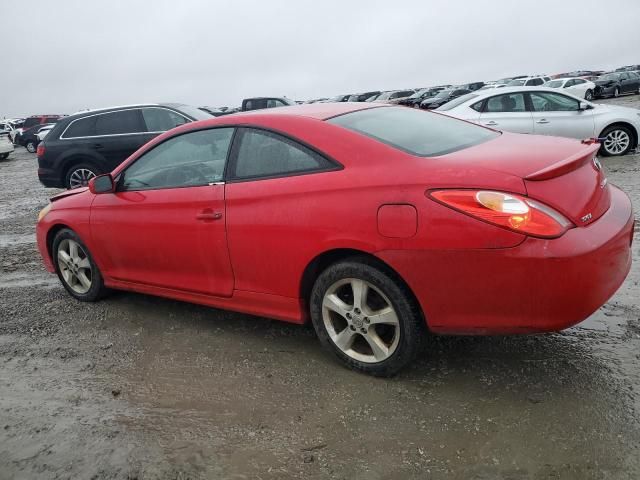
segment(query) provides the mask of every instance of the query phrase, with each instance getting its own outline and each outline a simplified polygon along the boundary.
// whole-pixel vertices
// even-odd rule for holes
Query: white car
[[[49,132],[55,125],[56,124],[51,124],[44,126],[40,129],[38,131],[35,135],[37,139],[37,143],[40,143],[46,136]]]
[[[550,88],[563,89],[565,93],[569,93],[577,97],[586,99],[587,100],[592,100],[596,86],[596,84],[590,81],[581,78],[573,77],[568,77],[566,78],[558,78],[545,83],[543,86]]]
[[[616,156],[623,155],[637,147],[640,128],[640,110],[619,106],[595,104],[552,88],[538,87],[505,87],[505,88],[474,92],[457,98],[441,106],[436,110],[448,115],[477,123],[492,128],[516,133],[550,135],[580,139],[599,138],[602,144],[601,152],[605,155]]]
[[[551,80],[551,78],[547,76],[531,76],[529,77],[523,77],[509,81],[506,85],[507,87],[530,86],[540,86],[547,82]]]
[[[10,153],[14,151],[14,146],[12,142],[9,137],[8,132],[0,132],[0,160],[5,160],[10,154]]]

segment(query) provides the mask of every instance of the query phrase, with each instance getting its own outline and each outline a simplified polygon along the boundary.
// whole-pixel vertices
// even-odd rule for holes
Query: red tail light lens
[[[36,155],[37,153],[37,157],[41,157],[44,155],[45,151],[45,147],[43,143],[40,143],[37,148]]]
[[[560,213],[545,205],[520,195],[495,191],[475,190],[440,190],[429,192],[430,197],[442,204],[478,219],[494,225],[531,236],[546,238],[554,238],[560,236],[574,225]]]

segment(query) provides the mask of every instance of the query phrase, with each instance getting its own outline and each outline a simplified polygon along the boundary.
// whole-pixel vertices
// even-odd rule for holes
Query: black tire
[[[0,154],[0,160],[6,160],[9,156],[10,153],[11,152],[7,153]]]
[[[602,141],[602,145],[600,149],[600,153],[605,156],[621,156],[625,155],[631,151],[633,147],[635,137],[633,133],[630,128],[623,125],[614,125],[606,128],[599,136],[599,138],[605,139]],[[620,131],[624,132],[628,135],[629,141],[628,146],[623,150],[619,152],[611,152],[605,147],[606,137],[614,131]]]
[[[614,99],[615,98],[619,97],[620,93],[620,91],[619,87],[615,87],[613,94]]]
[[[56,235],[53,241],[52,248],[52,260],[57,274],[63,286],[71,296],[80,301],[87,302],[94,302],[105,296],[108,290],[104,285],[103,278],[88,249],[75,232],[69,229],[62,229]],[[65,240],[70,240],[76,243],[83,251],[85,258],[89,261],[91,274],[90,278],[91,286],[86,292],[80,293],[73,288],[66,280],[61,270],[61,261],[58,260],[59,251],[62,245]]]
[[[419,352],[428,333],[423,315],[412,294],[408,289],[394,274],[367,257],[353,257],[327,267],[318,277],[312,289],[310,301],[310,312],[313,325],[321,344],[330,351],[345,365],[351,369],[376,376],[385,377],[393,376],[414,359]],[[388,299],[397,317],[398,325],[394,330],[398,336],[396,347],[387,359],[375,363],[360,361],[346,354],[331,338],[324,321],[323,312],[323,301],[328,290],[337,283],[346,279],[364,280],[384,294]],[[357,332],[353,336],[358,336],[366,347],[364,336]]]
[[[69,189],[74,188],[86,185],[72,185],[72,178],[75,178],[74,172],[79,172],[83,170],[89,171],[94,176],[100,175],[102,172],[95,166],[89,163],[83,162],[72,165],[67,171],[65,175],[64,184],[65,188]]]
[[[37,148],[35,142],[31,140],[30,140],[25,143],[25,147],[29,153],[35,153]]]
[[[589,101],[593,100],[593,91],[590,89],[585,92],[585,100]]]

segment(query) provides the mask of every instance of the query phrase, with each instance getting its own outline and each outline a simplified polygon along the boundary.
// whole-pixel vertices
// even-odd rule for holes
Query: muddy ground
[[[43,270],[34,242],[34,218],[53,193],[37,183],[35,156],[20,148],[0,166],[0,479],[182,479],[195,478],[254,479],[319,478],[352,479],[440,478],[463,479],[640,479],[640,261],[636,239],[632,272],[616,296],[582,325],[558,334],[515,337],[445,337],[432,339],[428,353],[395,379],[375,379],[343,369],[321,350],[311,329],[132,293],[116,293],[96,305],[71,300],[56,278]],[[604,160],[610,181],[626,189],[640,213],[640,155]],[[639,96],[622,98],[615,102],[640,107]]]

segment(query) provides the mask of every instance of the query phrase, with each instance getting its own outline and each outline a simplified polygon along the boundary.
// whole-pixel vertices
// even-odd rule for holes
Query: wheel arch
[[[60,179],[61,183],[65,183],[66,178],[69,171],[73,166],[78,164],[85,163],[89,164],[93,166],[100,172],[103,170],[100,166],[101,160],[98,158],[88,154],[78,152],[76,153],[71,153],[62,159],[61,158]]]
[[[633,124],[623,120],[618,120],[620,121],[615,121],[605,126],[600,132],[597,138],[601,138],[604,132],[612,127],[618,126],[622,126],[629,129],[632,135],[632,148],[637,148],[639,139],[639,133]]]
[[[46,243],[47,253],[52,262],[54,262],[53,253],[53,243],[56,236],[58,232],[64,229],[67,229],[75,232],[69,225],[62,223],[56,223],[51,226],[47,232],[46,237]]]
[[[410,295],[422,317],[426,326],[426,317],[421,305],[412,289],[399,273],[388,264],[378,257],[371,253],[366,251],[352,248],[336,248],[322,252],[315,257],[309,262],[304,271],[301,278],[299,295],[302,300],[304,311],[308,313],[309,307],[309,302],[314,283],[317,278],[326,268],[335,263],[351,258],[358,257],[366,259],[367,262],[379,268],[389,275],[403,286]]]

